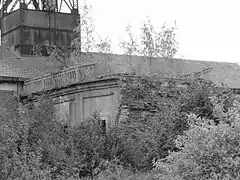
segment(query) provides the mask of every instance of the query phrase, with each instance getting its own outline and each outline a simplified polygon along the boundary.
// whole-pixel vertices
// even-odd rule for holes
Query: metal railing
[[[26,95],[42,91],[51,90],[57,88],[65,87],[66,86],[77,83],[89,81],[94,79],[95,77],[94,68],[95,70],[95,64],[88,64],[86,65],[74,66],[53,74],[47,74],[43,76],[32,78],[25,81],[24,83],[22,95]]]

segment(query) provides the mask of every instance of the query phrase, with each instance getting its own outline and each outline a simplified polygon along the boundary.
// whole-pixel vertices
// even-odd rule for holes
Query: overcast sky
[[[179,43],[180,49],[177,57],[183,57],[189,59],[215,61],[236,62],[240,64],[240,1],[238,0],[157,0],[87,0],[93,6],[92,15],[95,20],[96,30],[103,36],[111,36],[115,52],[119,52],[118,46],[118,42],[124,38],[124,30],[127,24],[131,24],[137,34],[139,29],[144,21],[145,17],[149,17],[155,27],[158,28],[165,22],[172,25],[176,19],[178,29],[177,34],[177,39]]]

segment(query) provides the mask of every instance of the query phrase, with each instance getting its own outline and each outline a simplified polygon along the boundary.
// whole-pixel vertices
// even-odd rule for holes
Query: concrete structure
[[[1,36],[4,42],[8,45],[12,45],[15,49],[20,55],[27,55],[32,52],[33,46],[37,45],[41,45],[45,44],[61,46],[69,46],[71,42],[73,35],[73,29],[77,26],[80,16],[78,13],[78,5],[76,0],[70,0],[68,5],[67,1],[61,0],[54,0],[48,1],[26,0],[22,1],[16,0],[2,0],[3,4],[1,11],[1,29],[2,33]],[[67,6],[68,13],[63,12],[61,7],[64,2]]]
[[[119,112],[119,107],[121,103],[121,95],[120,77],[116,74],[126,73],[130,73],[123,70],[128,70],[127,66],[119,65],[117,69],[111,68],[111,74],[108,75],[104,74],[104,63],[96,61],[92,64],[74,66],[53,74],[47,74],[43,76],[32,78],[25,81],[21,95],[22,100],[37,100],[42,93],[50,93],[50,96],[54,99],[55,106],[58,111],[59,118],[71,125],[78,125],[96,111],[100,112],[103,119],[105,119],[107,126],[110,126],[118,121],[117,116]],[[215,66],[205,68],[195,73],[191,68],[187,71],[186,67],[191,67],[190,64],[199,63],[199,67],[204,67],[205,62],[200,63],[200,61],[193,61],[179,60],[174,63],[179,63],[177,70],[183,68],[180,64],[185,64],[185,71],[183,72],[178,71],[178,74],[183,74],[175,78],[186,78],[199,77],[211,80],[218,84],[224,83],[229,85],[233,89],[240,89],[240,85],[238,80],[236,77],[240,76],[240,70],[236,64],[225,63],[214,63]],[[151,77],[161,80],[163,77],[161,72],[157,72]],[[153,62],[153,64],[161,62],[169,63],[169,60],[159,59],[155,59],[156,62]],[[222,72],[226,78],[223,82],[219,78],[223,77]],[[228,73],[235,73],[235,76],[228,76]],[[133,57],[135,58],[139,58],[137,62],[141,62],[141,57]],[[169,64],[173,67],[174,67],[174,64]],[[124,59],[127,59],[126,55]],[[122,62],[124,62],[123,58]]]
[[[96,111],[100,112],[101,117],[107,123],[107,127],[112,125],[112,124],[116,123],[116,119],[120,100],[120,93],[119,78],[116,76],[111,76],[103,78],[98,78],[95,73],[96,73],[95,64],[89,64],[84,66],[76,66],[62,71],[55,74],[50,74],[35,78],[27,80],[24,85],[21,94],[21,98],[22,102],[31,100],[36,101],[42,93],[50,93],[50,97],[52,97],[54,103],[60,120],[66,122],[71,125],[77,126],[78,125],[85,120]]]
[[[76,27],[79,16],[77,0],[6,0],[0,0],[2,4],[0,22],[0,27],[2,31],[1,37],[6,44],[0,47],[0,91],[15,91],[24,101],[28,98],[36,99],[39,92],[44,92],[49,91],[55,102],[55,106],[58,110],[60,117],[68,121],[73,125],[77,125],[95,111],[100,110],[104,119],[106,119],[109,125],[116,122],[117,110],[121,97],[119,85],[119,78],[115,76],[108,76],[121,73],[130,73],[141,74],[149,71],[151,75],[157,78],[168,77],[187,77],[196,76],[205,78],[221,84],[221,83],[229,85],[232,89],[240,89],[240,66],[233,63],[224,63],[175,59],[153,58],[151,63],[151,67],[147,68],[146,62],[148,57],[135,56],[131,57],[122,55],[95,53],[81,53],[78,60],[74,62],[77,66],[71,67],[62,71],[58,72],[58,64],[48,61],[43,57],[37,57],[31,56],[31,51],[33,46],[47,44],[63,47],[69,46],[71,42],[73,34],[73,28]],[[67,7],[64,12],[62,6]]]
[[[28,79],[36,76],[40,76],[45,74],[51,72],[51,73],[56,71],[56,66],[51,63],[52,62],[47,62],[40,58],[23,58],[16,53],[13,49],[13,48],[9,47],[2,45],[4,46],[0,46],[0,89],[11,90],[18,90],[22,88],[23,84],[24,81]]]
[[[73,29],[77,26],[80,16],[78,10],[78,0],[72,0],[68,1],[62,0],[0,0],[1,7],[0,20],[1,36],[2,44],[0,47],[0,90],[6,90],[19,92],[23,85],[23,80],[48,73],[56,72],[57,68],[57,64],[53,64],[52,62],[47,62],[44,57],[35,57],[30,55],[32,51],[33,46],[46,44],[45,43],[62,47],[69,46],[71,42],[73,34]],[[65,5],[65,9],[61,7]]]

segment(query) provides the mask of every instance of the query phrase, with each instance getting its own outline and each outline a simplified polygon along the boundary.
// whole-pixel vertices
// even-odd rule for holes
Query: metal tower
[[[0,17],[1,23],[1,29],[2,33],[1,36],[3,41],[10,45],[14,46],[16,50],[18,50],[20,54],[24,55],[28,55],[34,45],[41,45],[47,42],[49,44],[60,46],[69,46],[71,42],[73,35],[73,29],[76,27],[80,17],[79,13],[78,4],[78,0],[0,0],[0,9],[1,13]]]
[[[21,5],[26,6],[23,8],[34,10],[48,11],[49,10],[56,12],[70,13],[73,12],[78,13],[78,0],[0,0],[0,6],[2,13],[2,17],[7,15],[20,8]]]

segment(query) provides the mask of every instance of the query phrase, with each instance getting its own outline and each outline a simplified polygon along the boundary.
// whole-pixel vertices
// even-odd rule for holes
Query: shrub
[[[178,135],[182,135],[184,131],[189,128],[187,121],[187,115],[194,112],[198,117],[207,118],[212,118],[216,121],[220,119],[214,113],[214,104],[211,98],[216,97],[224,99],[223,106],[230,106],[230,98],[232,94],[228,89],[223,87],[219,88],[215,86],[212,82],[201,79],[192,79],[186,80],[185,84],[189,84],[187,88],[177,88],[178,80],[170,79],[164,82],[145,77],[126,77],[123,77],[122,92],[122,105],[128,108],[128,114],[119,126],[115,128],[115,132],[109,137],[114,137],[114,133],[116,138],[113,142],[115,142],[114,150],[117,157],[123,162],[126,168],[128,164],[133,170],[140,171],[150,170],[152,166],[152,159],[157,157],[160,158],[165,158],[169,153],[169,151],[178,151],[178,149],[174,143]],[[167,82],[168,86],[167,87],[163,86]],[[113,143],[108,143],[109,147]]]
[[[0,159],[2,163],[0,169],[2,179],[13,179],[19,177],[23,177],[29,179],[69,179],[77,179],[80,177],[94,177],[108,179],[134,178],[133,174],[140,172],[147,172],[152,169],[153,158],[163,159],[168,156],[176,160],[166,164],[164,160],[156,162],[158,174],[163,174],[176,165],[178,156],[185,162],[185,153],[190,153],[184,149],[186,144],[192,144],[193,147],[197,146],[201,149],[200,139],[206,138],[207,136],[220,139],[219,134],[223,133],[227,134],[231,132],[232,125],[237,117],[236,108],[233,112],[226,110],[233,107],[232,100],[232,95],[230,91],[216,88],[213,84],[204,81],[194,82],[190,82],[190,89],[176,89],[173,82],[169,82],[170,86],[159,93],[159,83],[146,78],[131,81],[126,80],[125,84],[123,84],[123,102],[121,105],[128,107],[129,114],[125,117],[125,121],[111,128],[107,132],[103,131],[100,124],[100,117],[98,113],[93,114],[91,118],[83,123],[78,127],[67,127],[58,120],[50,98],[43,96],[37,103],[20,106],[16,97],[9,94],[2,99],[4,103],[0,105],[1,116],[0,127],[0,147],[1,155]],[[193,142],[189,140],[194,137],[193,131],[199,133]],[[195,113],[197,117],[186,118],[189,113]],[[203,125],[212,131],[206,131],[202,129]],[[174,143],[178,136],[178,146]],[[210,119],[215,123],[208,124]],[[208,139],[207,142],[217,143]],[[225,133],[224,128],[230,130]],[[170,155],[168,151],[173,151]],[[181,152],[185,152],[182,156]]]
[[[41,161],[41,148],[37,148],[34,152],[30,147],[28,141],[28,131],[30,124],[28,120],[24,114],[23,107],[19,106],[18,99],[11,93],[7,92],[1,97],[0,114],[0,155],[0,179],[24,179],[28,180],[32,179],[37,180],[50,178],[49,170],[48,168],[42,169],[40,159]]]
[[[155,169],[157,172],[158,179],[170,180],[177,179],[197,179],[232,179],[236,180],[240,178],[240,157],[239,153],[240,149],[240,138],[239,103],[234,103],[235,107],[233,107],[221,117],[220,123],[216,125],[213,120],[208,120],[199,118],[195,115],[190,115],[188,119],[190,127],[190,129],[184,132],[184,134],[178,137],[176,141],[176,147],[180,150],[177,152],[171,152],[166,159],[158,160],[155,163]]]

